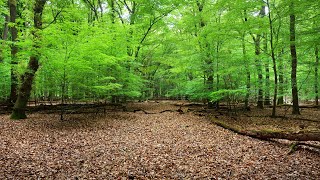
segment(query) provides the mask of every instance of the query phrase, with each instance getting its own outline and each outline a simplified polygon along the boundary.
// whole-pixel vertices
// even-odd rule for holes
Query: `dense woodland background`
[[[276,104],[293,104],[293,114],[300,114],[298,101],[309,100],[318,106],[319,86],[319,77],[320,13],[320,0],[246,0],[187,0],[21,0],[0,0],[0,30],[1,34],[0,63],[0,100],[14,105],[12,118],[18,119],[26,117],[24,111],[28,101],[70,102],[101,101],[124,102],[130,100],[140,100],[166,98],[185,99],[207,102],[209,107],[218,107],[220,101],[231,104],[242,103],[247,110],[252,103],[262,108],[273,104],[272,116],[276,116]]]
[[[0,0],[0,179],[93,179],[309,179],[320,179],[320,123],[319,88],[320,0]],[[29,119],[23,121],[10,120],[27,118],[26,111]]]

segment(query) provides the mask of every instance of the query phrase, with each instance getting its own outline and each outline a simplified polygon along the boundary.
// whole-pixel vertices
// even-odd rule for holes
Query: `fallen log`
[[[296,132],[286,131],[280,131],[262,130],[258,131],[248,130],[243,130],[233,127],[221,122],[213,120],[212,122],[217,125],[224,128],[232,131],[238,134],[247,136],[264,140],[273,139],[285,139],[293,141],[320,141],[320,131],[304,131],[306,130]]]
[[[305,118],[295,117],[279,116],[272,117],[271,115],[253,115],[243,114],[244,116],[249,117],[254,117],[263,118],[267,117],[276,118],[276,119],[278,118],[284,120],[295,120],[306,121],[320,123],[320,120],[307,119]]]
[[[285,139],[293,141],[297,141],[290,145],[290,150],[287,154],[291,154],[295,152],[298,148],[307,147],[308,151],[309,150],[320,152],[320,146],[312,144],[301,142],[298,141],[320,141],[320,133],[319,131],[311,132],[305,132],[307,131],[301,132],[284,132],[280,131],[276,132],[272,131],[249,131],[241,130],[218,121],[212,120],[213,123],[221,127],[229,130],[238,134],[262,140],[273,141],[273,139]]]
[[[176,112],[173,110],[164,110],[159,112],[161,115],[161,113],[170,112]]]
[[[143,112],[145,113],[143,114],[157,114],[155,113],[148,112],[142,109],[137,109],[132,111],[135,113],[140,111]]]

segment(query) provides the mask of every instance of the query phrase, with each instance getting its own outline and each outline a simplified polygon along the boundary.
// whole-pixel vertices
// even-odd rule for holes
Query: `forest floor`
[[[67,115],[64,121],[60,121],[60,116],[56,114],[36,113],[30,114],[28,119],[20,121],[11,121],[8,115],[0,115],[0,179],[320,179],[320,156],[319,152],[301,148],[292,154],[288,154],[289,150],[288,143],[273,141],[264,141],[237,134],[217,126],[213,123],[212,119],[216,118],[243,128],[319,128],[319,111],[307,109],[302,112],[302,117],[313,121],[294,120],[295,116],[287,115],[283,118],[272,119],[268,117],[269,109],[263,110],[253,110],[249,112],[239,112],[227,115],[222,113],[203,113],[200,106],[197,111],[190,111],[190,107],[176,105],[183,102],[170,102],[162,101],[160,102],[132,103],[127,106],[128,112],[109,112],[105,114],[87,114]],[[285,113],[285,109],[283,108],[278,113]],[[141,108],[142,111],[130,112]],[[167,112],[159,113],[165,110],[173,110]],[[180,108],[183,112],[176,112]]]

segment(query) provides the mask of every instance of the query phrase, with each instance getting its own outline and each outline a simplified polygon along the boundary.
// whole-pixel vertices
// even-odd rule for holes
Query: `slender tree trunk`
[[[262,68],[262,64],[260,56],[261,52],[260,50],[261,38],[261,34],[257,34],[257,36],[255,37],[252,35],[254,42],[255,46],[256,64],[258,75],[258,94],[257,107],[261,109],[263,109],[264,104],[263,95],[263,79]],[[266,14],[265,13],[265,6],[262,6],[259,14],[262,19]]]
[[[318,85],[319,79],[318,69],[319,65],[319,48],[317,45],[315,48],[315,55],[316,59],[315,66],[315,81],[314,85],[315,91],[315,103],[318,107],[319,103],[319,89]]]
[[[109,9],[110,13],[109,12],[110,16],[111,22],[113,24],[115,24],[116,12],[115,8],[115,4],[114,0],[108,0]]]
[[[18,33],[16,25],[17,9],[17,4],[16,0],[9,0],[10,19],[10,23],[11,23],[14,25],[10,27],[11,39],[11,40],[13,43],[11,46],[11,88],[9,100],[9,104],[13,104],[12,105],[16,102],[17,98],[17,93],[18,79],[16,74],[15,71],[17,64],[17,58],[18,48],[16,44],[15,44],[17,37]]]
[[[261,109],[265,108],[264,107],[263,100],[263,82],[262,67],[262,63],[260,59],[260,53],[261,55],[260,46],[261,35],[256,35],[258,36],[254,38],[255,46],[256,64],[258,75],[258,94],[257,107]]]
[[[276,117],[276,112],[277,100],[278,82],[277,67],[275,55],[274,49],[273,36],[274,36],[273,31],[273,25],[271,16],[271,12],[269,12],[268,17],[269,22],[270,38],[270,42],[271,54],[273,66],[274,74],[274,91],[273,102],[272,117]],[[267,0],[267,4],[270,10],[270,7],[269,0]]]
[[[39,64],[40,53],[39,50],[40,47],[39,42],[41,37],[40,36],[39,32],[42,28],[42,14],[45,4],[47,0],[36,0],[35,3],[33,11],[34,15],[34,28],[33,33],[32,31],[34,37],[33,44],[33,53],[30,57],[30,59],[28,65],[27,70],[22,77],[22,83],[19,89],[18,96],[17,100],[13,108],[13,111],[11,115],[11,119],[23,119],[27,117],[25,111],[32,87],[33,80],[36,72],[38,70]]]
[[[270,90],[270,72],[269,63],[268,61],[265,65],[266,77],[266,81],[265,83],[266,87],[265,94],[265,98],[264,105],[271,105]]]
[[[219,62],[220,58],[219,60],[220,45],[222,43],[218,42],[217,41],[216,54],[216,73],[217,71],[216,76],[216,90],[219,91],[220,76],[218,72],[219,70]],[[216,109],[219,109],[220,105],[219,101],[216,101],[215,103]],[[219,22],[220,24],[220,21]]]
[[[104,10],[103,6],[103,2],[100,1],[102,0],[98,0],[98,4],[100,11],[100,15],[101,21],[103,18]]]
[[[265,78],[266,76],[265,83],[265,98],[264,105],[271,105],[270,90],[270,71],[269,62],[269,58],[267,58],[265,64],[265,74],[266,72]],[[265,38],[264,42],[265,42],[264,48],[264,52],[267,53],[268,49],[267,47],[268,45],[268,41],[266,33],[264,36],[266,36],[263,38]]]
[[[251,77],[250,73],[249,64],[247,56],[246,48],[245,43],[245,35],[243,32],[242,39],[242,47],[243,57],[245,65],[246,75],[247,79],[246,77],[246,88],[245,105],[245,109],[249,110],[249,102],[250,92],[251,84],[250,86]]]
[[[296,43],[296,35],[295,30],[296,18],[294,10],[294,4],[295,3],[291,2],[289,7],[290,9],[290,47],[292,63],[291,65],[292,69],[291,74],[291,81],[292,93],[292,97],[293,107],[292,114],[300,114],[299,105],[298,93],[297,84],[297,79],[296,75],[297,71],[297,66],[298,60],[297,62]]]
[[[278,103],[276,104],[280,105],[284,104],[284,96],[283,98],[284,90],[284,71],[283,62],[282,58],[279,58],[279,69],[278,67],[279,73],[278,72],[279,76],[279,92]],[[282,52],[284,51],[282,48]]]

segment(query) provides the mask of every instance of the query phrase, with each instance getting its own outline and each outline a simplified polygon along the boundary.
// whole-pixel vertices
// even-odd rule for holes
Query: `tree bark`
[[[294,4],[292,1],[289,6],[290,12],[290,47],[292,63],[291,64],[292,69],[291,72],[291,79],[292,95],[292,99],[293,105],[292,114],[300,114],[299,106],[299,102],[297,84],[297,79],[296,75],[297,71],[297,66],[298,60],[297,62],[296,43],[296,35],[295,30],[296,22],[296,18],[294,10]]]
[[[269,12],[268,17],[269,22],[270,38],[270,45],[272,61],[274,74],[274,89],[273,104],[272,113],[272,117],[276,117],[276,110],[277,102],[278,84],[278,80],[277,67],[275,55],[274,40],[274,36],[273,25],[271,16],[271,12]],[[269,0],[267,0],[267,3],[269,10],[270,8]]]
[[[8,36],[8,24],[9,20],[10,20],[8,15],[5,15],[4,29],[3,30],[2,37],[1,37],[3,41],[2,44],[2,48],[0,48],[0,63],[2,63],[4,59],[3,48],[4,48],[6,43],[4,42],[7,40]]]
[[[25,111],[32,87],[32,85],[35,74],[39,67],[39,62],[40,54],[39,49],[40,47],[39,42],[41,37],[40,36],[39,32],[42,28],[42,14],[45,4],[47,0],[36,0],[35,3],[33,11],[34,15],[34,29],[32,33],[33,35],[33,53],[30,57],[30,59],[28,65],[27,70],[22,77],[22,83],[20,89],[19,87],[18,97],[16,102],[13,108],[13,111],[11,115],[11,119],[24,119],[27,117]]]
[[[265,64],[265,96],[264,105],[268,105],[267,106],[271,105],[270,90],[270,71],[269,58],[267,58]],[[264,51],[267,55],[268,49],[268,38],[266,33],[264,36],[264,42],[265,42],[264,47]],[[270,42],[273,41],[273,40],[270,40]],[[271,37],[269,38],[271,39]],[[271,44],[270,46],[272,46]]]
[[[246,49],[245,42],[245,33],[243,33],[242,38],[242,49],[243,57],[245,65],[246,73],[246,88],[245,105],[245,109],[249,110],[249,101],[250,93],[251,83],[250,85],[251,78],[249,66],[249,62],[248,61]]]
[[[16,0],[9,0],[8,2],[10,13],[10,23],[12,23],[14,25],[10,27],[11,39],[12,43],[11,48],[11,88],[9,100],[8,99],[9,104],[13,105],[16,102],[17,98],[17,94],[18,78],[15,72],[15,69],[17,65],[17,58],[18,48],[16,44],[15,45],[17,38],[18,34],[16,22],[17,12],[17,4]]]
[[[261,109],[265,108],[264,107],[263,98],[263,82],[262,67],[262,63],[260,59],[260,55],[261,53],[260,49],[261,35],[258,34],[255,38],[253,38],[255,46],[256,64],[258,75],[258,94],[257,107]]]
[[[109,9],[110,13],[109,13],[110,15],[110,19],[112,24],[115,24],[116,15],[115,4],[114,0],[108,0]]]
[[[255,38],[252,34],[253,41],[254,39],[255,50],[256,60],[256,64],[258,76],[258,94],[257,107],[261,109],[265,108],[264,107],[263,92],[263,80],[262,67],[262,63],[260,57],[261,52],[260,48],[261,40],[261,34],[257,34]],[[265,6],[262,6],[259,14],[262,19],[266,14],[265,13]]]
[[[319,49],[317,45],[315,48],[315,56],[316,60],[315,65],[315,81],[314,85],[315,93],[315,103],[318,107],[319,103],[319,89],[318,85],[319,79],[318,69],[319,65]]]
[[[279,73],[278,72],[279,76],[279,94],[280,94],[278,98],[278,103],[276,104],[280,105],[283,105],[284,103],[284,95],[283,97],[284,91],[284,74],[283,59],[281,58],[277,59],[279,60],[279,69],[278,67]],[[283,49],[282,50],[283,52]]]

